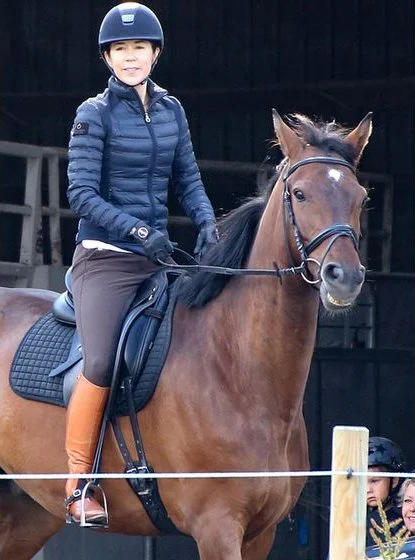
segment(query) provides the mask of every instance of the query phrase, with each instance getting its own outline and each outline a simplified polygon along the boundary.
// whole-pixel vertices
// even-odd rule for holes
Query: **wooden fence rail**
[[[60,207],[60,163],[68,158],[66,148],[46,147],[4,141],[0,141],[0,155],[24,158],[26,163],[24,203],[20,205],[0,202],[0,213],[22,215],[22,231],[18,263],[0,261],[0,276],[14,276],[16,286],[30,286],[34,267],[43,263],[43,253],[37,252],[37,242],[41,228],[42,217],[46,216],[49,220],[51,265],[62,266],[62,249],[61,218],[74,218],[73,212],[69,209]],[[382,271],[389,271],[391,239],[391,210],[393,186],[390,176],[374,173],[362,173],[358,176],[364,184],[374,183],[383,185],[384,195],[384,224],[381,232],[371,232],[382,239]],[[254,178],[259,168],[258,164],[243,162],[230,162],[207,160],[199,160],[198,163],[202,173],[218,173],[234,175],[250,175]],[[48,206],[42,206],[41,196],[42,166],[45,161],[47,166],[47,180]],[[170,224],[182,226],[189,223],[189,219],[181,216],[170,216]],[[363,254],[367,250],[364,239],[363,244]]]

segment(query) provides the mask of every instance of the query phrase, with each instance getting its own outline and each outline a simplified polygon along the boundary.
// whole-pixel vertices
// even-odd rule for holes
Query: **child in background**
[[[368,478],[367,497],[367,515],[366,548],[376,544],[369,530],[374,527],[371,522],[373,520],[377,525],[382,526],[382,523],[378,509],[378,501],[380,501],[384,510],[389,523],[400,519],[401,522],[391,529],[391,535],[396,534],[403,525],[401,509],[398,504],[398,495],[403,479],[396,477],[397,478],[382,477],[381,472],[404,472],[406,469],[406,462],[401,449],[396,443],[389,439],[382,437],[369,437],[369,445],[368,470],[373,474]],[[382,535],[375,532],[382,540]]]

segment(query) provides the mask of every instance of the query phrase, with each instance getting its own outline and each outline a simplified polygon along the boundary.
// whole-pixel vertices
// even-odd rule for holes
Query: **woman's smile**
[[[127,67],[122,70],[129,73],[135,73],[141,70],[140,69],[139,67]]]

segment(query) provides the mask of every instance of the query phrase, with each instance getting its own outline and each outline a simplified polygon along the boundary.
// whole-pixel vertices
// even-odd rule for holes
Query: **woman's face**
[[[147,78],[150,73],[152,66],[160,51],[159,47],[153,50],[153,46],[149,41],[139,40],[129,40],[111,43],[109,51],[105,51],[104,55],[107,62],[112,69],[116,77],[127,85],[134,86],[140,83]]]
[[[415,484],[412,483],[408,485],[403,497],[402,508],[402,515],[406,528],[413,534],[415,534]]]
[[[367,493],[367,505],[370,507],[377,507],[377,502],[378,500],[383,503],[386,501],[389,495],[391,487],[389,478],[380,476],[380,473],[387,472],[385,468],[381,466],[377,467],[369,467],[369,471],[373,474],[368,478]],[[392,479],[392,487],[396,486],[398,482],[398,479]]]

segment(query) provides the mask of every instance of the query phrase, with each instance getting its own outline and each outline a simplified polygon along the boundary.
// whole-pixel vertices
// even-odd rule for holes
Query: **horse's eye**
[[[301,202],[304,201],[305,201],[305,196],[303,192],[299,189],[295,189],[293,193],[296,199]]]

